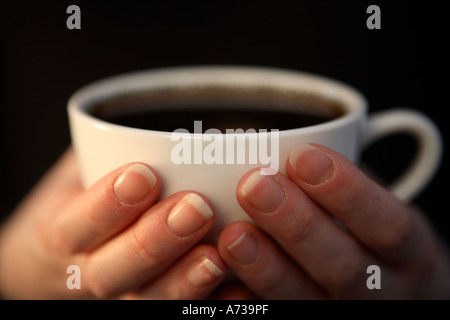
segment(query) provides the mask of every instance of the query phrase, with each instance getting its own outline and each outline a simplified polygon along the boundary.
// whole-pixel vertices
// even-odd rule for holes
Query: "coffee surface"
[[[297,113],[284,111],[248,109],[240,110],[219,108],[201,109],[194,107],[186,107],[181,110],[163,110],[159,109],[151,111],[109,116],[96,115],[101,119],[116,124],[130,127],[160,131],[172,132],[177,129],[182,128],[186,129],[190,132],[194,132],[194,121],[201,121],[203,132],[208,129],[215,128],[221,130],[224,134],[226,129],[235,129],[240,128],[244,130],[251,128],[256,130],[265,129],[269,130],[273,129],[284,130],[292,129],[319,124],[334,119],[341,115],[337,113],[323,114],[319,115],[304,113]]]
[[[182,127],[190,132],[194,132],[194,121],[202,121],[202,131],[214,128],[223,132],[227,129],[270,129],[286,130],[315,125],[334,119],[343,115],[345,109],[341,102],[308,92],[281,90],[268,87],[239,87],[238,85],[230,87],[211,84],[207,86],[181,88],[177,87],[164,87],[156,89],[125,93],[99,101],[90,107],[90,113],[96,117],[113,123],[125,126],[160,131],[171,132]]]

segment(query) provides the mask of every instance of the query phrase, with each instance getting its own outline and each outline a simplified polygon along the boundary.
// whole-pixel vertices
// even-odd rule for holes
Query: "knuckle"
[[[173,285],[168,287],[166,291],[160,296],[164,296],[172,300],[184,300],[195,299],[196,295],[196,291],[200,291],[200,290],[189,287],[187,285],[183,286],[178,285],[177,286]]]
[[[405,213],[403,214],[397,214],[397,217],[392,221],[382,237],[379,238],[380,242],[378,245],[380,249],[386,252],[395,252],[400,250],[405,247],[409,240],[410,240],[413,233],[413,224],[412,217]]]
[[[70,241],[68,238],[68,234],[66,234],[61,226],[58,222],[58,219],[51,224],[50,231],[46,234],[41,234],[41,239],[46,239],[45,241],[52,250],[59,253],[59,254],[68,256],[77,253],[79,249],[74,241]],[[42,231],[49,230],[46,228],[41,228]]]
[[[91,292],[98,298],[103,299],[108,299],[114,296],[115,292],[113,291],[113,287],[106,282],[97,272],[95,272],[96,269],[91,267],[87,267],[85,279],[88,287]]]
[[[276,268],[276,270],[273,270],[273,269],[269,272],[264,272],[258,277],[258,281],[256,282],[255,286],[258,292],[275,292],[279,291],[277,289],[280,283],[284,273],[282,268]]]
[[[303,242],[312,237],[313,233],[315,233],[317,216],[313,212],[309,210],[304,210],[295,216],[295,219],[290,223],[285,224],[286,227],[281,230],[280,236],[283,242],[291,244],[298,244]]]
[[[146,265],[155,264],[158,259],[156,258],[159,256],[158,252],[154,252],[156,246],[150,246],[148,241],[145,236],[137,230],[134,230],[133,233],[132,242],[130,246],[130,251],[131,249],[133,259],[135,260],[134,262],[140,265]]]
[[[376,197],[369,197],[365,196],[365,190],[362,184],[355,183],[351,183],[348,187],[340,190],[340,197],[336,200],[338,201],[337,205],[342,208],[343,212],[350,214],[353,219],[357,218],[365,212],[367,211],[366,209],[371,207],[377,201]]]
[[[119,208],[113,204],[108,206],[109,210],[108,211],[108,215],[104,214],[104,210],[101,209],[93,203],[87,205],[87,208],[85,212],[86,218],[86,222],[91,226],[95,226],[95,229],[91,230],[99,234],[106,232],[111,226],[111,221],[113,221],[116,219],[111,219],[115,216],[115,212],[119,211]]]
[[[366,270],[367,266],[362,263],[359,259],[350,258],[342,260],[338,265],[335,265],[334,271],[327,273],[330,277],[327,282],[327,287],[333,289],[331,290],[337,292],[338,295],[343,296],[347,293],[357,292],[356,288],[359,287],[364,286],[366,282]]]

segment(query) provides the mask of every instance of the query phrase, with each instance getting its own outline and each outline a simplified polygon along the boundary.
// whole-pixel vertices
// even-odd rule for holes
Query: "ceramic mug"
[[[410,166],[390,188],[394,194],[404,201],[409,201],[425,187],[437,169],[441,158],[441,137],[435,125],[424,115],[408,109],[396,109],[369,116],[367,100],[360,92],[341,82],[317,75],[302,72],[261,67],[227,66],[203,66],[199,67],[181,67],[141,71],[117,76],[95,82],[84,87],[73,94],[68,103],[68,111],[73,145],[80,169],[82,183],[87,188],[100,178],[117,167],[130,162],[144,162],[156,169],[162,180],[161,199],[181,190],[194,190],[206,195],[213,205],[216,213],[216,223],[209,237],[215,238],[224,226],[236,220],[250,220],[236,200],[236,187],[240,178],[249,170],[256,167],[263,167],[261,174],[285,173],[285,166],[290,150],[296,145],[303,143],[316,143],[332,148],[357,164],[362,148],[379,138],[393,133],[404,132],[411,134],[418,142],[418,151]],[[168,111],[189,112],[193,105],[210,112],[225,106],[239,115],[239,110],[254,110],[278,111],[294,114],[299,112],[317,114],[326,113],[336,106],[340,109],[339,114],[326,121],[317,124],[283,130],[272,128],[265,130],[235,130],[222,134],[212,128],[201,128],[200,132],[183,128],[172,131],[158,131],[149,129],[144,129],[115,124],[100,118],[97,114],[104,112],[113,114]]]

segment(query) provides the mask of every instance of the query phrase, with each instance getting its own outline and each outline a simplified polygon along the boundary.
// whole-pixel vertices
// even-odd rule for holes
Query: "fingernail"
[[[198,195],[194,193],[190,193],[177,202],[170,212],[167,220],[167,224],[171,232],[175,235],[181,237],[186,237],[193,233],[200,228],[213,216],[213,212],[209,205]]]
[[[241,236],[236,239],[232,244],[227,247],[227,249],[233,258],[238,262],[243,265],[250,265],[254,264],[257,260],[259,256],[259,246],[257,242],[251,234],[244,232]]]
[[[273,178],[273,176],[261,175],[259,170],[252,173],[243,184],[241,191],[241,195],[256,209],[265,213],[270,213],[275,211],[285,202],[285,193],[283,189]]]
[[[202,257],[192,265],[188,270],[186,274],[186,279],[188,283],[192,286],[197,288],[201,288],[206,286],[212,283],[225,273],[215,264],[211,260],[206,257]]]
[[[323,183],[330,179],[334,171],[334,164],[330,157],[318,149],[311,145],[307,144],[303,144],[295,147],[291,152],[289,156],[289,163],[296,172],[298,177],[308,184],[313,185],[318,185]]]
[[[145,198],[156,184],[157,179],[151,170],[147,166],[137,163],[128,167],[115,181],[113,189],[116,196],[122,204],[136,204]]]

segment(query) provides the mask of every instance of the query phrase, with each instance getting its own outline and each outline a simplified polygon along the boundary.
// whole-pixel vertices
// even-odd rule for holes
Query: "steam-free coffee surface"
[[[241,128],[245,130],[252,128],[256,130],[265,129],[269,130],[273,129],[286,130],[309,126],[318,124],[335,119],[341,113],[335,112],[325,115],[319,115],[304,113],[297,113],[284,111],[264,110],[250,110],[218,109],[214,108],[206,109],[198,109],[194,107],[185,107],[181,110],[152,110],[130,114],[124,114],[111,116],[95,115],[98,117],[112,123],[125,126],[151,130],[172,132],[177,129],[182,128],[186,129],[190,132],[194,132],[194,121],[202,121],[202,127],[203,131],[211,128],[215,128],[225,132],[226,129],[236,129]]]

